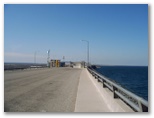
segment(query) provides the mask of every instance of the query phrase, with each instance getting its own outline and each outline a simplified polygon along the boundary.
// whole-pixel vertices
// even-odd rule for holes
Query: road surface
[[[6,71],[4,73],[4,111],[7,112],[74,112],[76,99],[79,80],[82,69],[68,68],[51,68],[47,69],[36,69],[26,70]]]

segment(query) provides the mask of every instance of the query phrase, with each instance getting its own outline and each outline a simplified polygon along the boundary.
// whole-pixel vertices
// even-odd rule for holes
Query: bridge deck
[[[114,99],[108,90],[103,89],[102,85],[97,82],[89,73],[86,69],[68,68],[51,68],[49,69],[37,69],[17,71],[5,71],[4,74],[4,111],[7,112],[115,112],[132,112],[132,110],[118,100]],[[119,106],[120,103],[120,108]]]
[[[14,71],[10,72],[8,71],[4,72],[4,111],[9,112],[74,112],[75,105],[77,92],[78,85],[81,71],[83,71],[81,69],[63,68],[51,68],[49,69],[34,69],[30,70]]]

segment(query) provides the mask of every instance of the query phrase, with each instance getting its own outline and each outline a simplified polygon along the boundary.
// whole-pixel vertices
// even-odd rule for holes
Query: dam
[[[45,68],[20,70],[8,71],[4,71],[4,112],[143,112],[148,111],[148,105],[147,101],[143,100],[142,99],[127,91],[123,90],[124,89],[119,87],[114,83],[110,82],[94,71],[90,68],[81,68],[63,67],[55,68]],[[137,105],[128,99],[125,98],[123,94],[118,91],[125,91],[125,93],[137,99]]]

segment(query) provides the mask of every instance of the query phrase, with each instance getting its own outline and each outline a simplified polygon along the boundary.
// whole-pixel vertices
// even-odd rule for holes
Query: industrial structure
[[[60,67],[61,63],[60,60],[51,60],[50,63],[50,67]]]

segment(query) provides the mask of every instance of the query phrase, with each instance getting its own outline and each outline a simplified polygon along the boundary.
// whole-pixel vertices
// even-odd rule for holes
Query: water
[[[112,80],[113,80],[122,86],[126,89],[145,99],[148,100],[148,66],[100,66],[100,67],[95,69],[96,71],[109,78]]]
[[[9,62],[5,62],[4,65],[4,70],[10,70],[23,69],[31,68],[32,66],[43,67],[41,68],[46,67],[46,64],[40,64],[36,63],[38,64],[30,63],[19,63]]]

